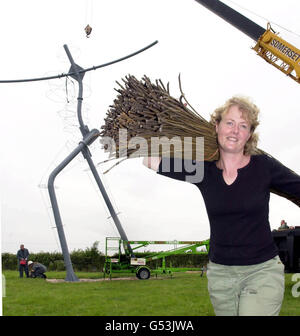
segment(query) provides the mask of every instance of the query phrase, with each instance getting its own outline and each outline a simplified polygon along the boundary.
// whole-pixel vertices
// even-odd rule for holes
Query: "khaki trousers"
[[[208,289],[211,300],[216,316],[275,316],[279,315],[283,299],[285,286],[284,267],[278,256],[259,264],[243,266],[229,266],[217,264],[210,261],[207,267]]]

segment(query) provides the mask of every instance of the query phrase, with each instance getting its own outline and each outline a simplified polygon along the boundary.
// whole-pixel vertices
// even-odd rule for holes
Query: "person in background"
[[[277,229],[279,230],[294,229],[296,228],[293,226],[288,226],[286,221],[285,220],[281,220],[281,223],[279,228]]]
[[[47,268],[46,266],[42,264],[37,262],[29,261],[28,264],[30,272],[30,277],[35,278],[46,278],[46,275],[44,274],[47,270]]]
[[[207,269],[206,265],[203,265],[201,268],[201,275],[199,276],[203,277],[204,273],[206,273]]]
[[[289,229],[289,226],[288,226],[286,221],[285,220],[281,220],[280,227],[279,226],[278,230]]]
[[[20,248],[17,253],[18,264],[19,276],[21,278],[23,278],[23,272],[24,270],[27,278],[29,277],[28,264],[29,253],[28,249],[25,248],[23,244],[22,245],[21,243]]]

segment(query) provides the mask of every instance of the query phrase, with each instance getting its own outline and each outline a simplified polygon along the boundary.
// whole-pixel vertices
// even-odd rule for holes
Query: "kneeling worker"
[[[28,261],[28,265],[30,272],[30,276],[34,278],[40,277],[41,278],[46,278],[46,275],[44,274],[47,270],[47,267],[44,265],[40,263],[36,262]]]

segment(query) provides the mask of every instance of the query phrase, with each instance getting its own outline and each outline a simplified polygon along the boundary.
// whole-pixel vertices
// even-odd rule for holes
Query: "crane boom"
[[[195,0],[199,3],[226,21],[247,35],[254,40],[257,41],[261,35],[265,32],[265,29],[241,14],[222,2],[217,0]]]
[[[265,29],[222,2],[218,0],[195,0],[199,3],[247,35],[251,38],[256,41],[256,45],[252,49],[256,51],[259,56],[285,74],[293,79],[300,84],[300,50],[280,37],[274,32],[269,23]]]

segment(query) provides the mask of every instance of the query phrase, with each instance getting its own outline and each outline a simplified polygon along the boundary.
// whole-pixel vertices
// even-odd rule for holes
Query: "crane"
[[[205,7],[253,39],[256,43],[252,49],[267,62],[300,84],[300,50],[280,37],[278,35],[271,27],[270,23],[267,24],[267,30],[222,2],[217,0],[196,0],[197,2]]]

